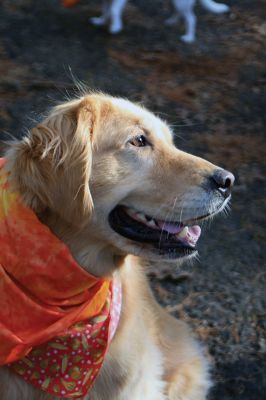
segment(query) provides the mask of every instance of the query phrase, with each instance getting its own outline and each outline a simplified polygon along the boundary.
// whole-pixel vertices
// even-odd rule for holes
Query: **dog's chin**
[[[176,265],[180,265],[189,260],[191,260],[196,257],[198,254],[197,248],[189,252],[180,254],[180,252],[166,251],[159,251],[155,248],[146,244],[141,244],[125,238],[113,232],[112,237],[112,244],[114,248],[117,255],[122,256],[131,255],[139,257],[144,260],[158,262],[158,261],[167,262],[172,262]]]
[[[194,258],[198,255],[198,251],[195,249],[196,250],[189,252],[191,253],[184,254],[169,252],[159,253],[151,249],[135,246],[135,250],[133,249],[132,248],[131,254],[135,255],[141,258],[142,259],[147,260],[153,262],[160,262],[174,263],[175,266],[180,265],[189,260],[195,259]]]
[[[187,227],[180,223],[178,224],[165,222],[163,226],[161,221],[156,221],[153,219],[124,206],[119,205],[113,209],[109,215],[109,224],[113,232],[113,242],[118,249],[123,253],[132,254],[151,261],[167,261],[180,262],[193,258],[198,254],[196,246],[196,242],[200,235],[200,228],[197,226]]]

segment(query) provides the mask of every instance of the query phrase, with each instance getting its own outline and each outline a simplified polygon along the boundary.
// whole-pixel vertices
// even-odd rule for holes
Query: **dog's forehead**
[[[158,139],[163,141],[172,142],[172,134],[167,124],[154,114],[143,107],[139,105],[133,103],[127,100],[121,99],[113,99],[113,105],[120,110],[124,115],[128,117],[129,121],[131,121],[140,127],[144,129],[148,136],[151,136]]]

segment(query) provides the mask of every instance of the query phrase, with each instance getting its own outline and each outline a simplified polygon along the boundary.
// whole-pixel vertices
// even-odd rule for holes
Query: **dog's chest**
[[[125,335],[126,337],[125,341],[119,337],[120,332],[111,345],[102,369],[87,400],[133,400],[166,400],[164,393],[165,383],[162,378],[164,373],[163,360],[162,354],[160,350],[154,342],[147,327],[143,322],[135,320],[138,327],[137,334],[134,329],[129,328],[130,333]]]

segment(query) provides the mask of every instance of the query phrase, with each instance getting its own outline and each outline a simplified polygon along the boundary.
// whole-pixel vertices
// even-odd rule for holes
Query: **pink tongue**
[[[175,224],[167,223],[162,221],[158,221],[158,224],[161,229],[168,232],[168,233],[173,234],[178,234],[183,228]]]
[[[201,230],[200,226],[196,225],[195,226],[189,227],[188,228],[188,234],[189,238],[190,238],[196,243],[199,238],[201,234]]]
[[[198,225],[194,225],[196,226],[188,227],[188,231],[186,236],[183,238],[182,239],[177,236],[177,240],[178,239],[189,244],[193,246],[195,246],[201,234],[201,229]]]
[[[183,242],[190,243],[188,244],[194,245],[196,244],[201,234],[201,228],[197,225],[193,225],[195,226],[188,227],[188,231],[186,236],[182,238],[179,238],[178,235],[184,227],[181,227],[175,224],[167,223],[162,221],[158,221],[158,226],[163,230],[171,234],[175,234],[178,240],[180,240]]]

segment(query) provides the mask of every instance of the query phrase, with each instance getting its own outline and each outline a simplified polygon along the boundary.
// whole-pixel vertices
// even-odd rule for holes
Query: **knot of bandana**
[[[48,227],[41,223],[33,211],[22,204],[19,194],[12,189],[8,179],[9,173],[4,169],[5,160],[0,159],[0,287],[0,365],[6,365],[30,383],[56,396],[78,399],[84,397],[88,392],[96,378],[102,365],[109,344],[118,324],[121,305],[121,291],[120,282],[95,277],[87,272],[76,263],[66,245],[51,232]]]

